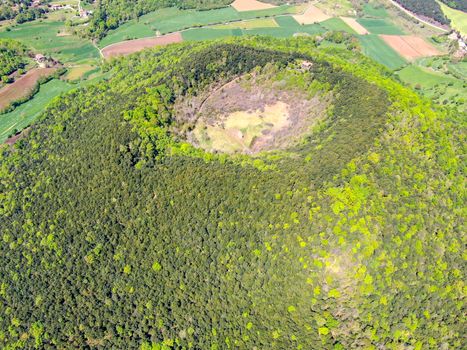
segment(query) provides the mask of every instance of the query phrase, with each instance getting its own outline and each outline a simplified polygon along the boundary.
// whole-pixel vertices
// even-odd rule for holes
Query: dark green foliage
[[[73,92],[54,103],[27,137],[12,148],[4,147],[0,154],[0,311],[0,343],[2,348],[77,349],[341,349],[408,348],[419,349],[462,348],[463,337],[464,291],[463,238],[464,166],[460,157],[464,126],[458,117],[437,109],[388,77],[386,71],[351,51],[317,51],[308,39],[237,39],[233,41],[177,45],[140,53],[111,63],[105,68],[114,70],[111,81]],[[271,62],[281,69],[290,69],[296,60],[306,59],[314,64],[308,73],[334,97],[328,117],[300,147],[255,158],[239,158],[207,154],[171,137],[172,107],[177,98]],[[275,167],[265,171],[264,163]]]
[[[394,0],[405,8],[410,11],[414,13],[422,16],[427,17],[439,23],[444,24],[449,24],[450,20],[445,16],[440,7],[438,3],[434,0]]]
[[[462,11],[467,12],[467,0],[439,0],[452,8],[457,9]]]

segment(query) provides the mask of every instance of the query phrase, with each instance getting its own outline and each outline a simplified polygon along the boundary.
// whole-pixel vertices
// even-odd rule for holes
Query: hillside
[[[464,210],[465,196],[465,116],[436,106],[394,80],[385,68],[350,50],[318,49],[312,39],[235,38],[211,42],[187,43],[142,52],[107,64],[105,69],[114,72],[111,80],[73,91],[52,103],[28,136],[12,147],[2,146],[0,158],[0,226],[2,231],[0,275],[0,343],[2,348],[133,349],[420,349],[461,348],[463,341],[465,302]],[[284,88],[310,108],[319,104],[323,109],[294,132],[298,139],[290,143],[277,143],[254,155],[239,150],[229,153],[204,151],[188,136],[199,120],[226,131],[229,112],[255,113],[266,106],[233,104],[240,87],[246,91],[256,85],[273,104],[281,100]],[[265,137],[277,130],[291,131],[294,124],[282,123],[278,130],[268,122],[247,126]]]

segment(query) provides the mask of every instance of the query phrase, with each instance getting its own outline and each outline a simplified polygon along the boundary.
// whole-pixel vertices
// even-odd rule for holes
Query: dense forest
[[[310,39],[238,38],[208,43],[187,43],[151,50],[110,62],[104,69],[114,71],[112,80],[71,92],[48,107],[27,138],[0,150],[0,254],[0,346],[5,349],[255,349],[461,349],[465,327],[464,245],[465,163],[460,155],[464,153],[465,116],[434,106],[392,79],[386,70],[355,52],[316,48]],[[171,131],[177,128],[173,109],[176,101],[270,64],[280,70],[295,69],[304,60],[311,63],[309,70],[297,75],[296,86],[312,80],[315,89],[333,97],[326,117],[298,144],[286,150],[269,152],[257,156],[213,154],[196,149]]]
[[[9,79],[8,75],[19,69],[24,68],[28,61],[28,49],[24,45],[19,42],[13,40],[7,39],[0,39],[0,79],[4,82],[8,81]]]
[[[467,12],[467,0],[439,0],[452,8],[457,9],[462,11]]]
[[[448,24],[451,22],[443,13],[441,8],[438,3],[434,0],[394,0],[408,10],[414,13],[431,19],[441,24]]]

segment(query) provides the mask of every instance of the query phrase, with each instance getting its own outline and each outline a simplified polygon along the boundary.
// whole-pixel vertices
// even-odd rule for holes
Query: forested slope
[[[350,51],[317,51],[310,40],[237,39],[218,42],[177,45],[137,54],[110,64],[115,73],[111,81],[73,92],[54,103],[27,137],[13,148],[3,147],[0,158],[0,218],[2,263],[0,267],[0,343],[2,348],[131,349],[341,349],[408,348],[419,349],[462,348],[465,325],[464,237],[465,163],[460,155],[464,153],[465,118],[438,108],[391,79],[385,69]],[[174,137],[173,105],[178,98],[195,94],[213,83],[228,80],[269,63],[281,69],[293,69],[302,59],[313,63],[309,71],[316,87],[334,96],[328,116],[301,144],[284,151],[265,154],[257,157],[208,154]]]

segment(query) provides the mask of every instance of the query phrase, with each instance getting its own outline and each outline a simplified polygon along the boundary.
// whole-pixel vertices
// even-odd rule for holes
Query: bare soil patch
[[[289,147],[299,141],[323,115],[328,105],[328,99],[316,96],[309,97],[304,91],[281,88],[279,82],[269,81],[257,81],[255,77],[248,75],[236,79],[220,87],[213,88],[205,95],[178,101],[174,109],[177,113],[176,118],[180,125],[192,125],[186,130],[181,132],[190,143],[211,152],[255,154],[264,151]]]
[[[368,30],[356,21],[356,19],[349,17],[341,17],[342,20],[354,30],[357,34],[364,35],[369,34]]]
[[[403,57],[409,60],[413,60],[422,57],[441,55],[442,54],[440,51],[420,37],[414,36],[383,35],[380,35],[383,40],[397,52]]]
[[[313,5],[310,5],[306,11],[302,14],[293,16],[296,21],[302,25],[305,25],[322,22],[330,18],[332,18],[326,14],[321,10]]]
[[[158,37],[146,38],[139,39],[126,41],[110,45],[100,50],[105,58],[109,58],[122,55],[127,55],[144,50],[144,49],[158,46],[162,46],[174,43],[178,43],[184,41],[180,32],[176,32]]]
[[[19,78],[13,83],[5,87],[0,90],[0,110],[7,108],[11,103],[20,99],[28,96],[33,90],[37,83],[40,78],[48,76],[54,73],[57,68],[36,68],[29,71],[24,75]]]
[[[234,9],[240,12],[247,11],[252,11],[268,9],[275,8],[276,6],[258,1],[256,0],[235,0],[231,5]]]

